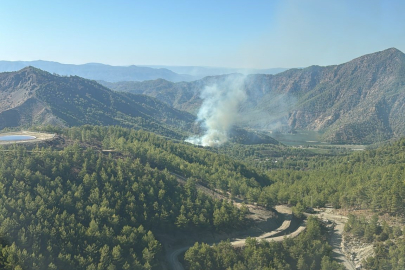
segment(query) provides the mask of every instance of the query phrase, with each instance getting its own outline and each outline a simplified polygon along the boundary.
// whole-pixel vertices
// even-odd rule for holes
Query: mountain
[[[405,135],[405,55],[394,47],[387,50],[363,56],[344,64],[324,67],[314,66],[299,70],[290,70],[274,76],[265,76],[261,78],[265,84],[270,86],[268,93],[276,93],[280,95],[296,98],[296,102],[293,106],[289,106],[288,125],[294,129],[306,129],[322,131],[324,139],[334,142],[357,143],[371,143]],[[267,93],[261,100],[265,102],[270,97]],[[262,102],[261,106],[267,106]]]
[[[372,143],[398,137],[405,136],[405,55],[394,47],[386,50],[362,56],[344,64],[323,67],[319,66],[312,66],[301,69],[291,69],[275,75],[267,75],[259,74],[245,76],[244,85],[247,97],[240,107],[239,125],[257,129],[282,129],[286,130],[305,129],[319,131],[322,135],[323,140],[336,143]],[[186,110],[195,114],[202,102],[200,94],[206,86],[219,85],[227,77],[235,75],[228,75],[207,77],[201,80],[190,82],[173,83],[162,80],[147,81],[138,83],[122,82],[107,85],[111,88],[118,90],[149,95],[157,98],[179,109]]]
[[[178,109],[196,113],[201,103],[199,96],[202,90],[207,84],[209,86],[208,79],[213,78],[215,83],[217,81],[217,77],[209,77],[203,79],[191,82],[185,82],[175,83],[162,79],[152,80],[141,82],[126,81],[113,83],[102,81],[97,81],[101,84],[116,91],[125,92],[129,92],[135,94],[142,94],[156,98]]]
[[[48,61],[0,61],[0,72],[4,72],[17,71],[27,66],[31,66],[53,73],[66,76],[74,75],[93,80],[102,80],[111,82],[124,81],[137,81],[152,80],[160,78],[175,82],[184,81],[190,81],[196,79],[192,76],[188,75],[178,74],[168,69],[162,68],[157,69],[155,68],[135,66],[113,66],[96,63],[92,63],[80,65],[64,64]]]
[[[191,130],[195,117],[188,113],[179,111],[156,99],[142,95],[137,95],[112,91],[93,81],[74,76],[68,77],[54,75],[33,67],[27,67],[19,71],[0,73],[0,129],[6,127],[27,126],[41,124],[47,124],[67,126],[73,126],[89,124],[96,125],[118,125],[149,130],[154,132],[172,137],[180,137],[176,130]]]
[[[193,134],[201,134],[202,130],[195,125],[195,116],[189,113],[178,110],[155,98],[144,95],[113,91],[93,81],[76,76],[66,77],[52,74],[33,67],[27,67],[19,71],[0,73],[0,128],[37,125],[77,126],[86,125],[116,125],[138,129],[143,129],[172,138],[181,139]],[[234,127],[231,136],[231,141],[243,144],[257,144],[262,143],[279,144],[276,140],[266,135]]]

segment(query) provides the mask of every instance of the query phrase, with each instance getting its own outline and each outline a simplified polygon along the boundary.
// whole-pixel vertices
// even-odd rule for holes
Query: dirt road
[[[330,239],[330,243],[333,249],[332,251],[335,259],[342,264],[349,270],[356,270],[355,266],[344,254],[341,247],[342,243],[342,236],[344,228],[344,225],[348,218],[346,216],[338,215],[332,213],[332,209],[326,209],[321,211],[317,216],[321,219],[326,219],[334,222],[336,225]]]
[[[263,231],[263,233],[259,235],[256,234],[253,236],[259,240],[274,241],[282,241],[286,237],[295,237],[305,229],[304,225],[300,227],[297,230],[286,236],[282,235],[285,230],[290,229],[292,217],[292,209],[283,205],[275,206],[275,210],[282,216],[283,220],[282,224],[276,229],[269,231]],[[184,269],[182,265],[178,260],[178,256],[191,247],[189,244],[184,246],[168,250],[167,251],[166,259],[174,270],[182,270]],[[269,220],[272,217],[273,213],[258,206],[247,204],[250,214],[246,217],[256,222]],[[196,188],[200,191],[216,199],[225,199],[229,200],[229,198],[205,187],[199,184],[196,184]],[[234,238],[231,242],[232,245],[236,247],[243,247],[247,238],[252,235],[245,236],[244,234],[243,238]],[[186,184],[187,178],[172,172],[171,173],[177,180],[180,184]],[[233,202],[236,207],[241,207],[241,202],[234,198]],[[218,243],[219,241],[214,242],[210,244]]]
[[[291,224],[292,215],[291,208],[285,206],[276,206],[276,211],[277,211],[284,216],[284,220],[280,227],[270,232],[264,233],[256,238],[259,240],[272,241],[277,241],[275,242],[283,241],[285,237],[294,237],[298,236],[301,232],[305,230],[305,226],[301,226],[293,232],[287,235],[279,235],[289,228]],[[185,270],[180,262],[179,263],[178,256],[192,246],[185,246],[174,250],[167,255],[167,259],[173,270]],[[231,244],[236,247],[244,247],[247,237],[231,241]]]
[[[263,234],[257,237],[254,237],[258,240],[263,240],[261,239],[271,240],[275,239],[276,235],[283,233],[286,230],[290,227],[292,218],[292,213],[291,208],[287,207],[283,205],[280,205],[275,207],[275,208],[278,213],[283,215],[284,219],[283,223],[276,229],[272,231]],[[242,238],[240,239],[236,239],[230,243],[232,244],[232,245],[236,247],[241,247],[245,245],[246,238]],[[285,236],[281,236],[281,240],[283,237]],[[275,238],[270,238],[273,236]]]
[[[342,264],[349,270],[355,270],[355,266],[344,254],[342,250],[342,236],[345,222],[347,221],[347,217],[340,215],[333,214],[333,209],[321,209],[316,215],[318,218],[333,221],[336,225],[331,235],[330,242],[333,249],[332,251],[335,259]],[[280,205],[275,208],[278,213],[282,215],[284,219],[282,224],[278,228],[268,232],[265,232],[259,236],[255,236],[258,240],[275,241],[283,241],[284,237],[295,237],[305,230],[305,226],[300,226],[293,232],[287,235],[280,235],[289,228],[291,224],[292,214],[291,208],[281,205]],[[182,265],[178,260],[178,256],[192,246],[187,245],[187,246],[180,247],[167,253],[167,259],[173,270],[182,270],[184,269]],[[227,199],[226,197],[203,186],[197,184],[196,187],[201,191],[217,199]],[[236,247],[244,247],[247,236],[239,239],[235,239],[230,243]],[[186,178],[176,174],[172,173],[182,185],[186,182]],[[252,205],[247,205],[250,211],[254,211],[256,207]],[[240,202],[233,201],[235,205],[239,206]]]
[[[355,266],[344,254],[341,247],[344,225],[347,220],[347,217],[332,213],[332,209],[327,209],[319,212],[316,216],[321,219],[333,221],[336,225],[331,235],[330,241],[334,258],[349,270],[355,270]],[[263,234],[255,238],[259,240],[274,241],[278,242],[283,241],[285,237],[295,237],[305,230],[305,226],[300,226],[293,232],[287,235],[278,235],[290,227],[291,223],[291,215],[292,217],[291,209],[285,206],[277,206],[276,210],[285,217],[285,218],[281,226],[274,230]],[[185,252],[191,246],[186,246],[177,249],[168,254],[168,260],[173,270],[184,270],[183,265],[179,262],[178,257],[181,253]],[[231,244],[236,247],[244,247],[247,236],[246,238],[231,240]]]

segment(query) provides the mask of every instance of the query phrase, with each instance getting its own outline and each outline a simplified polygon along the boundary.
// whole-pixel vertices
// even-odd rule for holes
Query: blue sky
[[[405,9],[405,0],[305,0],[229,1],[225,0],[185,1],[175,0],[171,1],[75,0],[66,1],[52,0],[24,1],[16,0],[0,1],[0,60],[44,60],[78,64],[93,62],[115,65],[187,65],[250,68],[303,67],[311,65],[326,65],[343,63],[364,54],[395,47],[405,52],[405,17],[402,13]]]

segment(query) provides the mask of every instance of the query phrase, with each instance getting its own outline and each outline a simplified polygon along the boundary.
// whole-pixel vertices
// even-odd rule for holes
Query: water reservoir
[[[32,140],[37,138],[35,136],[25,135],[3,135],[5,136],[0,136],[0,141],[19,141]]]

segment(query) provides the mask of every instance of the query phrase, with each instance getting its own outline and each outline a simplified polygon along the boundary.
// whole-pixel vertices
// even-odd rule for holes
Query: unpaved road
[[[278,241],[283,241],[285,237],[295,237],[305,230],[305,226],[301,226],[293,232],[287,235],[279,235],[290,227],[291,223],[292,215],[291,209],[288,207],[279,205],[281,206],[276,206],[277,211],[284,216],[284,220],[280,227],[270,232],[267,232],[255,238],[259,240],[272,241],[280,242]],[[167,255],[167,259],[173,270],[184,270],[183,265],[179,262],[178,257],[179,255],[184,252],[192,246],[185,246],[174,250]],[[242,239],[236,239],[230,242],[234,247],[243,247],[247,237]]]
[[[283,223],[276,229],[269,232],[264,232],[260,235],[255,237],[259,240],[263,239],[267,241],[282,241],[286,237],[295,237],[304,230],[305,230],[305,226],[300,226],[297,230],[288,235],[282,235],[284,231],[290,227],[292,218],[292,213],[291,208],[283,205],[275,206],[276,211],[283,216]],[[179,261],[177,257],[191,247],[190,245],[187,245],[168,251],[166,257],[172,269],[177,270],[182,270],[184,269],[181,263]],[[247,206],[251,214],[246,217],[256,221],[268,219],[271,215],[269,210],[265,211],[259,207],[249,204],[245,206]],[[196,183],[196,188],[206,194],[216,199],[230,199],[223,195],[218,193]],[[248,236],[239,239],[235,239],[230,243],[236,247],[243,247]],[[176,177],[177,181],[181,184],[185,185],[187,178],[172,172],[170,173]],[[241,207],[241,203],[236,200],[232,200],[235,206]]]
[[[189,249],[192,246],[187,246],[178,249],[174,251],[167,256],[169,262],[172,267],[172,269],[177,270],[184,270],[183,265],[179,262],[178,257],[179,255]]]
[[[342,264],[349,270],[356,270],[355,266],[344,254],[342,248],[342,237],[344,225],[348,218],[346,216],[338,215],[332,213],[332,209],[328,209],[324,210],[321,210],[319,214],[315,215],[322,219],[327,219],[332,221],[336,224],[330,238],[330,243],[333,249],[332,251],[335,259]]]
[[[276,237],[270,238],[273,236],[280,234],[289,228],[291,224],[292,217],[292,213],[291,208],[281,205],[275,207],[276,211],[284,216],[284,220],[282,224],[276,229],[270,232],[265,233],[255,238],[259,240],[265,239],[268,240],[279,239]],[[241,238],[243,239],[236,239],[230,243],[232,244],[232,245],[236,247],[241,247],[245,245],[246,238]],[[280,236],[282,240],[284,236]]]
[[[331,235],[330,242],[334,258],[349,270],[355,270],[355,266],[344,254],[341,247],[344,225],[347,220],[346,216],[339,215],[332,213],[332,209],[327,209],[319,212],[316,216],[321,219],[326,219],[334,222],[336,225]],[[285,219],[280,227],[270,232],[265,233],[255,238],[259,240],[274,241],[278,242],[283,241],[285,237],[295,237],[305,230],[305,226],[301,226],[293,232],[287,235],[273,236],[279,234],[288,229],[291,223],[291,209],[285,206],[277,206],[275,210],[284,215]],[[185,246],[172,251],[167,257],[170,264],[174,270],[185,270],[179,261],[178,256],[192,246]],[[246,238],[242,239],[236,239],[230,243],[236,247],[244,247]]]

